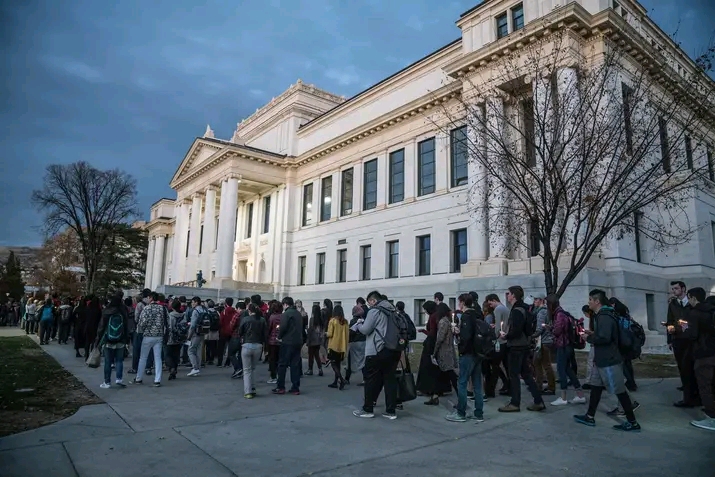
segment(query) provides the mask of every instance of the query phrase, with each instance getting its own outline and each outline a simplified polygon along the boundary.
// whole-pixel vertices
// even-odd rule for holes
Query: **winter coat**
[[[439,320],[435,346],[435,350],[433,354],[436,358],[441,371],[449,371],[457,368],[457,364],[454,343],[454,338],[452,330],[452,322],[448,317],[444,317]]]

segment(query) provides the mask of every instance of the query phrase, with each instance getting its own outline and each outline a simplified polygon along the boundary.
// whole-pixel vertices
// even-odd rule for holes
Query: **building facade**
[[[694,69],[694,64],[648,19],[646,11],[636,2],[607,0],[541,1],[490,0],[463,14],[457,23],[462,37],[348,100],[299,81],[239,124],[231,139],[216,139],[210,127],[192,143],[170,183],[177,196],[154,203],[147,227],[150,236],[145,286],[169,293],[223,297],[259,293],[265,297],[290,295],[308,305],[328,297],[347,306],[374,288],[402,302],[418,324],[425,322],[420,305],[439,290],[453,302],[460,292],[475,290],[483,297],[518,283],[528,291],[544,290],[543,262],[523,249],[505,252],[490,225],[469,215],[469,194],[476,173],[462,144],[470,133],[466,124],[446,127],[442,107],[459,101],[471,72],[486,68],[505,51],[513,52],[552,29],[568,29],[577,45],[598,30],[605,40],[626,32],[648,46],[658,44],[661,55],[679,68]],[[638,249],[636,236],[608,242],[568,289],[562,302],[577,316],[590,288],[599,287],[624,300],[650,333],[649,345],[664,343],[659,321],[664,320],[670,280],[681,279],[709,290],[715,282],[715,226],[700,228],[694,239],[675,254],[649,256]],[[690,211],[699,223],[715,223],[715,197],[705,192],[694,199]],[[715,143],[712,129],[695,146],[704,158]],[[198,271],[207,282],[200,293],[195,289]]]

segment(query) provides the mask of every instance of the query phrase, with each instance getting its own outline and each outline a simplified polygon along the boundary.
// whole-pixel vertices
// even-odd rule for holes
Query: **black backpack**
[[[218,332],[220,329],[220,318],[218,313],[214,310],[210,310],[208,311],[209,319],[209,330],[212,332]]]
[[[618,329],[618,347],[621,354],[625,359],[632,360],[639,358],[642,351],[642,347],[645,342],[645,333],[641,325],[639,324],[629,316],[621,317],[613,315]],[[641,336],[638,335],[640,331]]]
[[[399,312],[396,313],[400,314],[405,321],[408,329],[407,332],[407,337],[408,341],[412,341],[416,340],[417,336],[417,332],[416,327],[412,319],[406,313],[397,311]]]
[[[531,337],[536,333],[537,325],[537,318],[535,314],[531,310],[526,308],[519,307],[517,308],[521,309],[525,317],[523,328],[523,332],[527,338]]]
[[[484,320],[476,318],[475,323],[475,334],[473,340],[473,346],[476,356],[484,358],[488,358],[493,352],[495,348],[495,342],[497,338],[494,329],[487,323]]]
[[[66,324],[70,322],[72,314],[72,309],[69,307],[67,307],[62,309],[61,314],[61,323]]]
[[[387,316],[387,321],[386,332],[384,336],[376,329],[375,331],[380,335],[384,342],[385,348],[389,350],[402,352],[408,347],[410,334],[408,321],[413,321],[397,311],[393,312],[389,312],[388,310],[381,309],[380,311]]]

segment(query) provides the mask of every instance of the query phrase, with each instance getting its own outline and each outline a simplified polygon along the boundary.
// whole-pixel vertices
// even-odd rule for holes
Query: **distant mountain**
[[[11,251],[15,253],[15,256],[19,259],[23,269],[27,270],[37,263],[40,247],[8,246],[0,246],[0,262],[5,263]]]

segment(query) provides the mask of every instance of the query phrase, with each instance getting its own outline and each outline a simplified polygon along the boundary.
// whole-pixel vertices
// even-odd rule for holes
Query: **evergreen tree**
[[[0,271],[0,293],[2,293],[3,301],[6,299],[7,295],[16,300],[20,299],[23,295],[25,291],[25,284],[22,277],[22,269],[19,260],[15,255],[12,250],[4,267]]]

